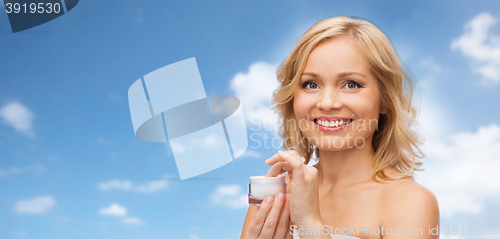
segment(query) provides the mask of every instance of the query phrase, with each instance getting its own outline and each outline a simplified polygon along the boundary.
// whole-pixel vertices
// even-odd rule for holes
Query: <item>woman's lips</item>
[[[314,124],[317,126],[319,130],[323,132],[327,132],[331,133],[332,132],[337,132],[345,129],[355,120],[351,119],[347,119],[343,118],[347,123],[345,123],[341,126],[335,126],[331,127],[323,126],[318,124],[318,120],[321,120],[321,118],[318,118],[313,120]],[[338,120],[336,123],[338,124]],[[341,121],[344,122],[344,120]],[[334,121],[329,121],[332,122]]]

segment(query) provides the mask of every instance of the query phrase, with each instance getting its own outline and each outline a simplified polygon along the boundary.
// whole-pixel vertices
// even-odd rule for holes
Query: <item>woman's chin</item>
[[[319,150],[324,151],[333,152],[337,152],[346,150],[350,150],[349,149],[348,147],[339,147],[329,146],[327,147],[317,147]]]

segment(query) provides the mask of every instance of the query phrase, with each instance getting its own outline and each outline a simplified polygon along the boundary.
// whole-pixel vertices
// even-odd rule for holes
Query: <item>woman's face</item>
[[[344,150],[350,148],[361,148],[365,146],[371,147],[372,138],[378,124],[379,114],[386,112],[381,107],[380,96],[376,76],[371,73],[368,62],[347,37],[336,37],[322,42],[315,47],[310,54],[298,86],[295,91],[293,104],[294,112],[300,128],[305,137],[313,144],[323,150],[332,151]]]

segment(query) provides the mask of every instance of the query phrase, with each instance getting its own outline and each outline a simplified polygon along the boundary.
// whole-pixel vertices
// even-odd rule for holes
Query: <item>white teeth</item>
[[[326,127],[337,127],[345,125],[350,123],[354,120],[348,119],[350,120],[342,121],[344,120],[336,121],[332,121],[316,120],[316,123],[319,125]]]

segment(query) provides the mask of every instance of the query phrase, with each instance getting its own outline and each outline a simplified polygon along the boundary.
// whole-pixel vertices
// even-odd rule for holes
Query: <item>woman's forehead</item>
[[[323,74],[329,75],[333,74],[337,75],[343,72],[354,72],[365,75],[370,74],[370,69],[368,61],[362,52],[358,50],[354,43],[348,37],[337,37],[322,41],[313,49],[309,55],[304,71],[322,75]]]

